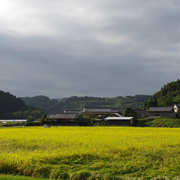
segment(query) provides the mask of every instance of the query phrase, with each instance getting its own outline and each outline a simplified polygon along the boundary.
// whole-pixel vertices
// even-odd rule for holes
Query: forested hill
[[[149,107],[154,106],[154,107],[159,106],[172,106],[174,104],[180,104],[180,80],[176,80],[178,81],[168,83],[162,87],[160,91],[156,92],[146,103],[145,101],[144,108],[145,109],[149,109]]]
[[[13,112],[26,109],[27,107],[22,99],[18,98],[17,97],[13,95],[8,92],[5,92],[0,90],[0,118],[3,118],[4,114],[7,113],[13,113]]]
[[[35,107],[37,107],[47,111],[49,113],[59,113],[64,111],[65,110],[82,110],[84,106],[99,107],[113,107],[118,109],[122,112],[126,107],[137,108],[138,108],[144,104],[144,102],[148,100],[151,96],[147,95],[137,95],[133,96],[128,96],[124,97],[120,96],[111,98],[91,97],[81,97],[73,96],[68,98],[64,98],[60,100],[50,99],[48,97],[44,96],[37,96],[29,98],[29,97],[22,98],[25,102],[28,105],[32,105]]]
[[[46,110],[51,107],[58,103],[59,101],[56,99],[51,99],[48,97],[41,95],[42,96],[28,97],[24,97],[20,98],[26,103],[26,105],[30,106],[34,106],[34,107]]]

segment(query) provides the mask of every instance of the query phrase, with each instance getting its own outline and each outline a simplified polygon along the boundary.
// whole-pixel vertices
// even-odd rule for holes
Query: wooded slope
[[[88,96],[83,97],[71,96],[73,97],[65,98],[58,100],[52,99],[52,100],[45,96],[38,96],[30,98],[28,97],[22,98],[25,102],[28,105],[32,105],[35,107],[37,107],[47,111],[49,113],[59,113],[64,111],[65,110],[82,110],[84,106],[85,108],[86,106],[93,107],[113,107],[118,109],[123,112],[125,108],[128,107],[134,108],[138,108],[144,104],[144,102],[148,100],[151,96],[147,95],[136,95],[134,96],[128,96],[124,97],[120,96],[111,98],[93,97],[86,97]]]
[[[144,108],[145,109],[149,109],[149,107],[155,106],[153,107],[160,106],[171,106],[175,104],[180,104],[180,80],[176,80],[178,81],[168,83],[162,87],[160,91],[156,92],[146,103],[145,101]]]

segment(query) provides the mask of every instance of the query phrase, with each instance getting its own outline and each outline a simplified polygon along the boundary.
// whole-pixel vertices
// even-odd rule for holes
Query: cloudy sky
[[[165,84],[172,81],[176,81],[180,76],[180,0],[174,0],[90,0],[0,0],[0,90],[7,91],[19,97],[28,96],[45,95],[51,98],[59,98],[73,96],[91,96],[110,97],[143,94],[151,95],[157,91]]]

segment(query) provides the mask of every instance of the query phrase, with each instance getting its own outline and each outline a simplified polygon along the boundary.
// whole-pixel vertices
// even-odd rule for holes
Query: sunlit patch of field
[[[139,177],[150,178],[158,178],[162,177],[173,178],[180,178],[180,129],[176,128],[145,128],[123,127],[53,127],[49,128],[37,127],[26,127],[22,128],[0,128],[0,173],[22,175],[43,178],[47,177],[51,178],[72,179],[84,179],[88,178],[93,179],[110,179],[113,177],[126,179]]]

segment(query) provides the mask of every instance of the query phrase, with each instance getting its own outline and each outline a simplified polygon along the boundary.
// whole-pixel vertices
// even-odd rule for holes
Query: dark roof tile
[[[74,119],[79,115],[76,113],[62,113],[60,114],[51,114],[47,115],[47,119]]]
[[[110,112],[111,113],[115,113],[120,111],[118,110],[113,108],[107,107],[85,107],[84,110],[84,112],[105,112],[109,113]]]
[[[81,114],[83,112],[80,110],[64,110],[64,113],[68,114],[71,113],[76,113]]]
[[[151,112],[170,112],[174,109],[171,107],[150,107],[148,111]]]

